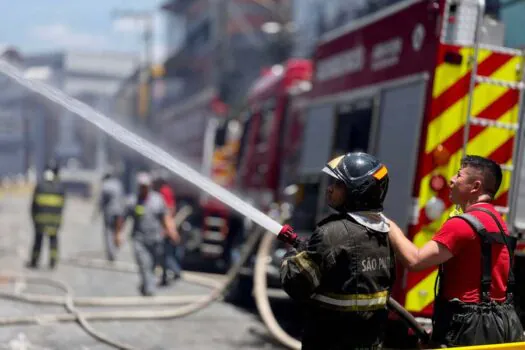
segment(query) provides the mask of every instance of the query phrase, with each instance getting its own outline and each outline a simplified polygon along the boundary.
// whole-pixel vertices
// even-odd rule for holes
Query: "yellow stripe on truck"
[[[405,304],[405,308],[409,311],[415,312],[419,312],[429,305],[434,301],[434,290],[435,282],[439,271],[435,270],[427,276],[411,289],[407,294]]]
[[[462,77],[468,73],[470,69],[468,62],[468,57],[472,55],[472,49],[467,47],[460,49],[460,53],[464,59],[463,64],[459,65],[444,63],[440,64],[436,69],[435,74],[435,79],[433,88],[432,97],[435,98],[441,95],[453,85]],[[478,64],[485,60],[492,53],[487,50],[480,50],[478,57]]]

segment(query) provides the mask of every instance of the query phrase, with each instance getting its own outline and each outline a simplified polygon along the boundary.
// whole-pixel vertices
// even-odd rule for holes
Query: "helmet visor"
[[[334,171],[327,166],[326,166],[322,169],[322,173],[323,172],[334,178],[339,179],[339,178]]]
[[[325,173],[329,175],[334,178],[341,180],[341,177],[337,175],[337,173],[335,170],[344,157],[344,155],[335,158],[328,162],[324,168],[321,170]]]

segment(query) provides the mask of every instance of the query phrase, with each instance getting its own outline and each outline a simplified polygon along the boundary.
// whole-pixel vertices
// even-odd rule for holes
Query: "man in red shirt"
[[[390,221],[391,229],[389,235],[398,258],[409,270],[420,270],[440,265],[439,291],[435,300],[434,308],[432,340],[437,344],[443,344],[448,346],[475,345],[523,341],[523,330],[513,304],[511,287],[514,281],[511,268],[511,264],[515,240],[509,236],[505,222],[491,203],[501,184],[502,174],[500,166],[491,160],[477,156],[466,156],[462,160],[459,172],[450,180],[450,197],[452,202],[460,207],[465,214],[452,217],[445,223],[431,241],[419,248],[411,242],[394,222]]]
[[[173,280],[180,278],[182,269],[181,266],[184,252],[182,242],[175,243],[166,235],[164,239],[163,249],[163,253],[160,260],[162,269],[162,275],[160,285],[165,286],[169,285],[170,280],[169,275],[171,270],[171,275]],[[167,181],[165,175],[159,174],[155,180],[154,188],[162,195],[169,214],[173,218],[176,213],[176,204],[174,192],[172,188]]]

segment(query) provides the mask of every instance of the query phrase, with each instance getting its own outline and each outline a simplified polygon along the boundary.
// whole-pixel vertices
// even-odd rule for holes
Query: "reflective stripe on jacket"
[[[37,226],[44,226],[52,228],[57,228],[60,226],[62,219],[62,214],[65,202],[65,195],[62,186],[59,182],[53,182],[47,181],[37,185],[33,196],[32,211],[33,220]]]

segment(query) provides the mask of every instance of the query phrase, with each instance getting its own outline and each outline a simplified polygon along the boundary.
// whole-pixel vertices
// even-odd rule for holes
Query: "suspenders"
[[[502,226],[496,216],[490,211],[484,208],[472,208],[467,213],[457,216],[468,223],[479,236],[481,244],[481,264],[482,268],[481,289],[481,302],[490,302],[490,290],[492,279],[492,245],[495,244],[505,245],[507,247],[510,259],[510,266],[507,289],[507,300],[512,294],[515,281],[513,270],[513,257],[517,241],[515,237],[507,236]],[[488,232],[481,222],[474,216],[468,213],[474,211],[480,211],[490,215],[498,226],[499,232]],[[441,276],[443,272],[441,265],[439,275]],[[441,290],[441,281],[440,288]]]

